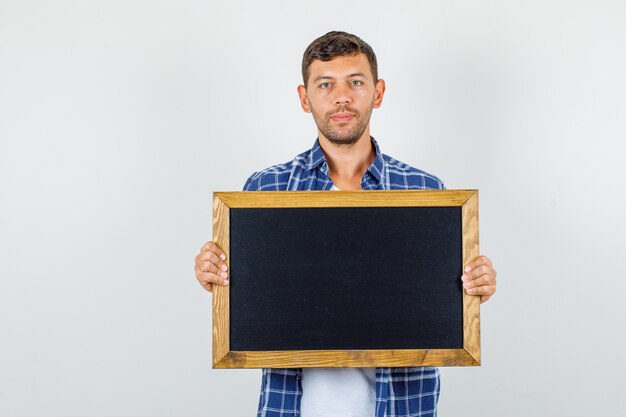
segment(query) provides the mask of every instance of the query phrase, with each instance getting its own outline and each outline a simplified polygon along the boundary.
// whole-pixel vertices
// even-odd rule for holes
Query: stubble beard
[[[345,106],[326,113],[324,116],[320,116],[315,110],[311,108],[311,112],[318,128],[322,135],[335,145],[351,145],[357,142],[362,136],[369,123],[371,112],[371,108],[362,118],[360,113],[355,109]],[[353,114],[357,122],[352,128],[345,128],[340,125],[336,127],[331,127],[331,116],[339,112],[348,112]]]

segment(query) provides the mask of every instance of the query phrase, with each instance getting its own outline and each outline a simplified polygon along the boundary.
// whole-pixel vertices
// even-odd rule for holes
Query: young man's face
[[[358,54],[338,57],[326,62],[314,59],[309,68],[309,78],[307,82],[307,87],[299,86],[298,90],[303,110],[312,113],[320,134],[331,142],[337,144],[353,144],[363,137],[369,137],[369,122],[372,109],[377,108],[381,105],[385,87],[383,79],[375,83],[368,59],[364,54]]]

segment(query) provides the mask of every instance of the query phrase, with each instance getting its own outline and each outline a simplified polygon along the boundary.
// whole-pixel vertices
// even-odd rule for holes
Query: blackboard
[[[464,265],[478,254],[477,221],[477,191],[451,190],[444,191],[283,192],[215,193],[214,238],[228,255],[230,286],[216,289],[214,296],[214,367],[388,366],[479,365],[478,301],[463,291],[460,279]]]

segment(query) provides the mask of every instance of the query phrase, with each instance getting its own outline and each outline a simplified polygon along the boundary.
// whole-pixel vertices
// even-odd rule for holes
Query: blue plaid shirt
[[[392,417],[435,416],[440,387],[438,369],[434,367],[414,367],[410,368],[376,368],[376,417]],[[273,166],[251,175],[244,186],[244,191],[267,191],[328,190],[332,188],[333,183],[329,176],[329,168],[318,140],[311,149],[298,155],[293,161]],[[362,189],[367,190],[443,189],[444,185],[438,178],[401,162],[381,153],[376,141],[372,138],[376,153],[376,158],[363,176],[361,182]],[[284,417],[299,416],[302,392],[301,379],[302,369],[263,369],[261,390],[257,417]]]

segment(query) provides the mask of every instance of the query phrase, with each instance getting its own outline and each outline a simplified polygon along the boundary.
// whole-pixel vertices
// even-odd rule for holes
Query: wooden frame
[[[213,368],[290,368],[313,367],[396,367],[419,366],[480,366],[480,298],[463,292],[463,349],[326,350],[256,351],[230,351],[230,307],[229,286],[213,286]],[[463,267],[479,256],[478,223],[478,190],[425,190],[421,191],[343,191],[329,192],[325,191],[283,192],[215,192],[213,200],[213,239],[226,255],[228,264],[230,257],[230,208],[304,208],[357,207],[461,207],[462,225],[462,249]]]

